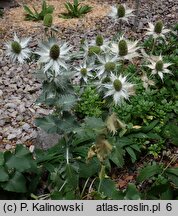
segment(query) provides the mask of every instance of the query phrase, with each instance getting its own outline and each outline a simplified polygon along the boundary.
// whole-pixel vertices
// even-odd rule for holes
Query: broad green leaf
[[[98,159],[94,158],[92,160],[87,163],[83,162],[84,163],[80,162],[79,165],[79,176],[82,178],[86,178],[91,177],[98,173],[100,168],[100,163],[99,165]]]
[[[177,176],[178,178],[178,168],[168,168],[166,171],[166,173],[169,173]]]
[[[2,183],[1,186],[4,190],[18,193],[23,193],[27,192],[26,183],[26,181],[23,175],[19,172],[15,172],[10,178],[8,181],[9,182]]]
[[[30,170],[34,172],[38,171],[37,170],[36,163],[34,159],[32,158],[32,154],[30,152],[25,146],[21,145],[17,145],[15,151],[11,156],[6,159],[6,166],[10,169],[15,169],[21,172],[25,171]]]
[[[79,175],[78,172],[78,167],[74,166],[76,165],[66,164],[65,175],[66,173],[66,178],[67,182],[70,186],[71,187],[74,189],[76,189],[78,186]]]
[[[167,175],[168,179],[170,179],[176,186],[177,188],[178,186],[178,168],[168,168],[165,173]]]
[[[123,155],[124,157],[124,152],[122,148],[120,146],[116,146],[118,147],[114,148],[110,156],[110,160],[114,163],[119,167],[122,168],[124,164],[124,160]]]
[[[101,183],[100,189],[100,193],[101,192],[110,199],[114,199],[118,200],[123,199],[123,197],[122,193],[121,193],[117,190],[115,182],[110,179],[103,179]]]
[[[146,133],[152,130],[159,122],[159,120],[155,120],[151,122],[148,126],[142,127],[142,132],[145,132]]]
[[[131,147],[126,147],[125,149],[130,156],[133,164],[135,162],[137,158],[136,159],[136,154],[135,153]]]
[[[53,116],[49,115],[48,116],[40,118],[37,118],[35,121],[36,126],[37,126],[49,133],[55,133],[57,132],[57,128],[56,123],[54,119],[55,119]]]
[[[8,181],[9,177],[8,173],[7,172],[4,167],[0,167],[0,182],[3,182]]]
[[[162,166],[157,164],[153,164],[155,165],[149,165],[145,167],[142,169],[141,170],[139,173],[138,178],[137,176],[137,181],[140,182],[147,180],[155,175],[156,175],[160,174],[163,170]]]
[[[129,183],[126,191],[126,194],[124,198],[124,199],[129,200],[137,200],[141,199],[140,195],[135,185],[130,183],[130,185]]]
[[[60,96],[58,102],[57,100],[57,105],[58,105],[62,107],[62,110],[70,110],[75,104],[77,100],[75,96],[74,95],[66,94],[67,95],[62,95]]]

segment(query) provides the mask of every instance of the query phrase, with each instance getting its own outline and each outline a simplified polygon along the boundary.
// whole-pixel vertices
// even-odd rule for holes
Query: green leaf
[[[140,182],[147,180],[155,175],[156,175],[160,174],[163,170],[162,166],[157,164],[153,164],[155,165],[149,165],[143,168],[140,172],[137,178],[137,181]]]
[[[74,95],[66,94],[67,95],[62,95],[60,96],[58,101],[57,102],[58,105],[61,106],[61,109],[67,111],[65,110],[70,110],[75,104],[77,100],[75,96]]]
[[[117,148],[114,148],[110,156],[110,160],[114,163],[119,167],[122,168],[124,164],[124,158],[123,157],[124,153],[123,149],[119,146],[115,147]]]
[[[0,182],[3,182],[8,181],[9,177],[8,173],[7,172],[4,167],[0,167]]]
[[[48,116],[40,118],[37,118],[35,121],[36,126],[37,126],[49,133],[57,133],[57,128],[55,120],[55,117],[51,115],[48,115]]]
[[[159,120],[155,120],[153,121],[147,126],[141,128],[143,132],[147,133],[153,129],[159,122]]]
[[[19,171],[19,172],[23,172],[29,170],[36,172],[37,170],[36,163],[34,159],[33,160],[32,155],[28,149],[22,145],[17,145],[15,151],[15,153],[8,158],[6,160],[6,166],[10,169],[15,169]]]
[[[100,163],[99,165],[98,159],[94,158],[92,160],[87,163],[81,162],[79,164],[79,176],[82,178],[86,178],[91,177],[98,173],[100,168]]]
[[[130,185],[129,183],[126,191],[126,194],[124,198],[126,200],[137,200],[141,199],[140,195],[135,185],[130,183]]]
[[[135,153],[131,147],[126,147],[125,149],[127,152],[131,157],[132,162],[133,164],[136,160],[137,159]]]
[[[24,177],[21,173],[16,171],[10,178],[8,181],[9,182],[3,183],[2,182],[1,186],[4,190],[18,193],[23,193],[27,192],[26,183],[26,181]]]
[[[111,199],[114,199],[118,200],[123,199],[123,195],[120,193],[119,192],[116,187],[115,182],[110,179],[103,179],[101,183],[100,190],[100,192],[104,193],[104,195]]]
[[[165,173],[168,177],[176,186],[177,188],[178,186],[178,168],[168,168]]]
[[[28,14],[33,15],[31,16],[35,15],[33,13],[27,5],[24,5],[23,7],[24,9],[27,13]]]
[[[77,168],[74,164],[70,165],[72,164],[66,164],[65,175],[66,173],[66,178],[67,182],[70,186],[71,187],[74,189],[76,189],[78,186],[79,177],[78,172],[78,166]]]

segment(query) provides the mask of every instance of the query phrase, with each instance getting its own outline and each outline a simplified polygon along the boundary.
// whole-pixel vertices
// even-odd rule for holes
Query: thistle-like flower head
[[[88,81],[89,76],[90,78],[93,77],[92,71],[93,69],[93,63],[88,63],[85,59],[79,66],[75,67],[76,72],[75,74],[75,78],[76,76],[78,80],[83,80],[86,84]]]
[[[39,48],[40,48],[39,51],[35,52],[40,56],[39,63],[41,63],[43,67],[44,65],[44,72],[46,72],[49,70],[55,71],[57,77],[63,70],[64,69],[68,70],[66,62],[69,58],[69,57],[68,53],[71,48],[67,43],[59,44],[55,38],[51,38],[46,42],[44,42],[40,43]]]
[[[135,11],[133,9],[129,9],[125,4],[121,4],[117,6],[112,6],[111,9],[110,13],[107,15],[116,21],[118,20],[122,20],[127,22],[128,24],[128,18],[133,16],[135,15],[131,12]]]
[[[118,56],[118,59],[124,60],[128,60],[133,61],[131,60],[135,57],[137,57],[140,55],[137,52],[137,51],[139,48],[137,45],[138,41],[133,42],[128,40],[123,37],[125,36],[121,36],[118,42],[119,43],[113,42],[111,45],[111,52]]]
[[[15,33],[14,38],[14,40],[7,43],[5,45],[7,49],[6,50],[6,55],[10,57],[11,61],[14,62],[18,61],[20,63],[24,63],[25,59],[28,59],[30,55],[31,52],[29,48],[28,49],[28,44],[30,40],[30,38],[25,38],[19,39]]]
[[[134,95],[135,91],[134,90],[134,85],[126,81],[126,78],[128,78],[121,75],[117,76],[112,73],[111,74],[110,78],[111,82],[109,83],[103,84],[104,88],[108,89],[107,90],[104,97],[107,97],[112,96],[115,104],[120,106],[123,100],[124,99],[128,100],[130,95]]]
[[[117,56],[115,55],[110,55],[112,54],[105,53],[105,55],[99,56],[97,54],[97,58],[99,63],[97,67],[95,69],[97,72],[97,77],[99,77],[103,79],[110,75],[111,72],[114,72],[115,68],[116,70]]]
[[[156,75],[157,74],[161,79],[163,81],[164,74],[169,73],[167,74],[172,74],[172,72],[167,68],[171,65],[173,64],[169,63],[164,63],[162,56],[161,55],[159,56],[151,56],[148,58],[146,59],[151,63],[145,66],[149,67],[152,71],[151,74],[154,75]]]
[[[162,21],[160,19],[159,22],[158,20],[154,26],[153,23],[148,23],[149,27],[150,28],[146,28],[147,32],[146,31],[146,35],[150,35],[154,37],[152,38],[156,38],[154,39],[161,37],[165,40],[166,38],[165,39],[165,34],[166,34],[171,31],[170,29],[166,29],[164,26]]]

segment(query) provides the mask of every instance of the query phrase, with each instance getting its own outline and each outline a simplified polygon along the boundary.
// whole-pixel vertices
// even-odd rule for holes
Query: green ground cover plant
[[[65,19],[77,18],[81,17],[92,10],[92,7],[88,5],[81,5],[81,2],[78,0],[73,0],[73,4],[69,2],[66,2],[64,5],[67,11],[68,12],[62,13],[58,16]]]
[[[43,0],[41,8],[41,9],[40,13],[33,5],[33,11],[26,5],[23,6],[25,12],[25,16],[26,20],[31,20],[36,21],[43,20],[45,16],[45,15],[50,14],[52,14],[54,10],[54,7],[51,5],[48,6],[45,0]]]
[[[36,51],[32,53],[28,47],[29,38],[19,39],[16,34],[13,41],[6,44],[7,54],[12,61],[23,63],[30,57],[37,61],[39,66],[37,73],[42,83],[42,91],[36,103],[43,104],[53,110],[51,114],[35,119],[36,125],[49,133],[58,133],[61,137],[55,146],[47,150],[33,149],[30,153],[25,147],[17,146],[15,152],[2,153],[0,171],[2,173],[0,181],[1,190],[22,194],[28,198],[39,199],[141,199],[178,199],[178,193],[177,186],[178,178],[177,155],[174,150],[178,145],[178,123],[177,119],[178,111],[178,87],[177,83],[178,77],[178,58],[177,27],[167,30],[161,20],[154,23],[150,23],[143,40],[137,38],[130,40],[123,34],[118,34],[111,40],[107,40],[101,34],[91,41],[84,39],[77,52],[67,43],[60,43],[51,31],[51,37],[45,41],[41,41]],[[29,171],[38,177],[38,187],[45,181],[45,189],[42,195],[38,193],[37,184],[32,190],[25,188],[26,175]],[[134,180],[126,185],[124,190],[117,187],[117,175],[123,170],[131,172]],[[112,18],[119,21],[127,21],[132,14],[127,12],[128,9],[120,4],[119,8],[123,9],[122,16],[118,14],[117,8],[112,8]],[[11,181],[18,171],[18,178],[23,178],[24,190],[20,191],[14,188]],[[26,155],[26,167],[21,166],[18,162]]]

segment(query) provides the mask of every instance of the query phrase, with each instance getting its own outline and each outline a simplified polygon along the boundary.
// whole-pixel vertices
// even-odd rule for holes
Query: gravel
[[[39,147],[46,149],[58,141],[59,137],[58,135],[48,135],[43,131],[37,128],[34,123],[34,119],[38,116],[43,116],[48,115],[51,111],[41,106],[34,104],[39,95],[41,90],[41,84],[34,75],[36,65],[34,62],[21,65],[17,65],[12,63],[6,58],[4,53],[1,50],[0,55],[0,144],[0,149],[9,149],[17,144],[23,143],[28,146],[35,143]],[[159,19],[163,19],[166,26],[169,26],[175,23],[178,18],[178,1],[170,0],[155,1],[151,0],[149,1],[141,0],[140,10],[137,25],[136,32],[141,35],[143,34],[142,28],[145,28],[150,21],[153,22]],[[113,23],[114,22],[107,17],[96,20],[96,25],[89,29],[88,30],[83,28],[82,24],[75,28],[68,27],[68,28],[59,27],[62,33],[62,38],[69,41],[75,48],[83,37],[90,39],[94,37],[98,34],[101,34],[108,38],[110,38],[115,35],[118,30],[118,25]],[[40,38],[40,33],[34,34],[31,36],[36,39],[29,45],[34,49],[37,44],[37,39]],[[108,3],[108,6],[116,4],[119,1],[109,0],[98,0],[99,3]],[[134,19],[128,24],[123,25],[126,31],[134,26]],[[120,1],[122,2],[126,2],[133,7],[135,1]],[[5,36],[11,38],[12,36],[13,30],[9,30],[9,35]],[[16,31],[22,35],[25,35],[22,29]]]

